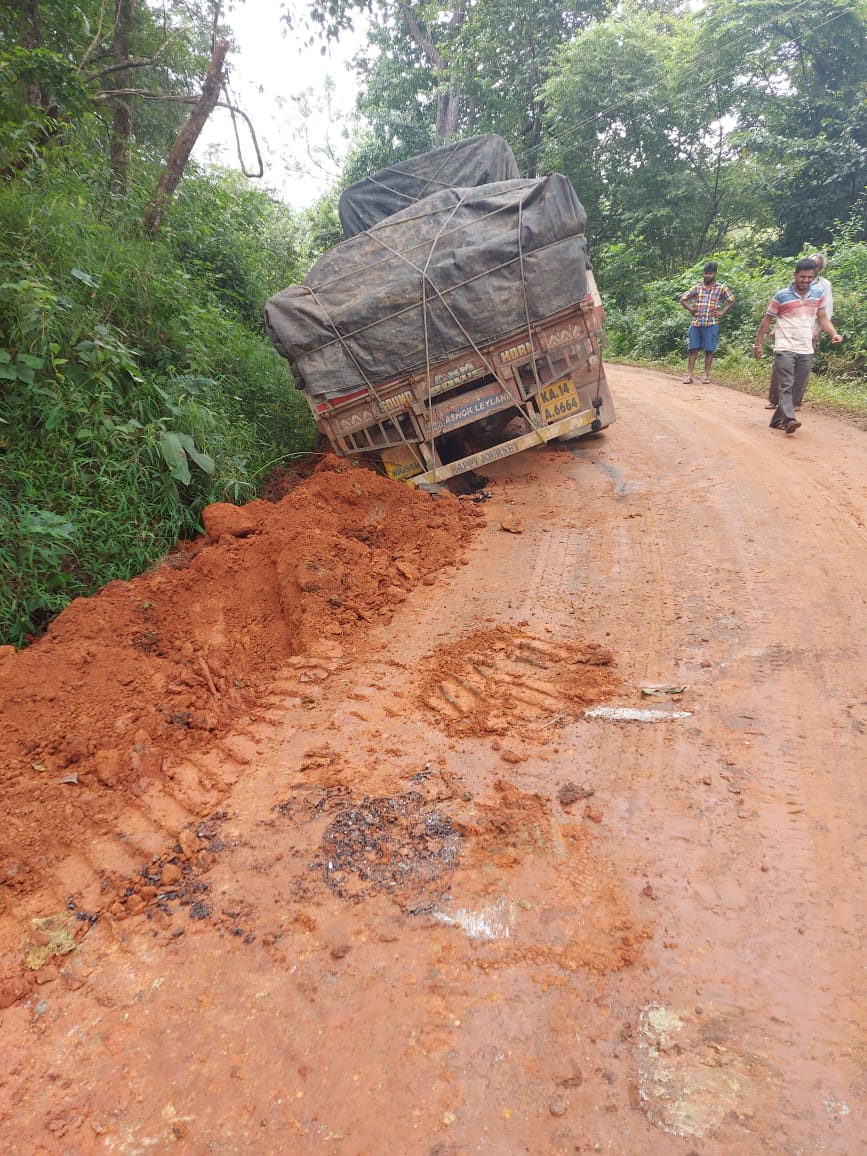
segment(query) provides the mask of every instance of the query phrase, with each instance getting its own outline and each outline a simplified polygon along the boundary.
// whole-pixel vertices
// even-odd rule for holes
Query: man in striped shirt
[[[813,284],[817,266],[811,258],[803,258],[796,263],[792,285],[774,295],[760,324],[754,344],[754,356],[760,360],[763,355],[762,344],[770,326],[774,323],[774,371],[779,382],[779,400],[770,423],[771,427],[792,434],[802,425],[795,417],[795,408],[800,406],[808,382],[813,360],[813,321],[831,337],[832,343],[838,344],[843,340],[827,314],[825,294],[821,287]]]
[[[809,255],[808,259],[814,262],[816,267],[816,273],[812,285],[821,288],[825,295],[825,310],[829,319],[833,318],[833,292],[831,284],[823,274],[826,263],[825,256],[817,252]],[[768,403],[765,408],[772,410],[776,409],[779,399],[779,387],[775,368],[771,374],[769,385]],[[816,319],[813,324],[813,349],[815,353],[820,330]]]
[[[704,370],[703,383],[709,383],[709,372],[718,341],[719,321],[731,308],[735,301],[734,295],[727,285],[717,282],[716,277],[718,267],[716,261],[706,263],[703,272],[703,282],[692,286],[680,299],[680,304],[690,312],[693,318],[688,331],[688,371],[683,383],[692,384],[695,365],[699,352],[704,351]]]

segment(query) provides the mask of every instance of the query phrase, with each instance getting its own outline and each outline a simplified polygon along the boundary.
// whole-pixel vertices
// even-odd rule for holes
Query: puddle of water
[[[692,712],[686,711],[660,711],[636,708],[614,707],[595,707],[584,712],[584,717],[618,721],[656,722],[691,717]]]
[[[492,905],[477,911],[471,911],[463,908],[453,912],[438,910],[433,915],[442,922],[460,927],[469,937],[488,940],[510,938],[515,924],[515,909],[512,903],[500,898]]]

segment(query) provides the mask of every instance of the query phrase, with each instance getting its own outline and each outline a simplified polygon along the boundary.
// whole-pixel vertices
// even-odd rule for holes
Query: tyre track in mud
[[[315,792],[345,783],[354,797],[378,789],[392,797],[433,763],[439,768],[446,803],[455,807],[475,849],[455,892],[448,921],[433,944],[444,980],[421,990],[355,978],[355,1000],[383,1001],[416,1027],[409,1033],[414,1042],[403,1059],[414,1077],[405,1091],[416,1098],[442,1064],[442,1074],[421,1099],[425,1122],[423,1151],[451,1129],[472,1135],[475,1113],[461,1111],[465,1102],[491,1100],[497,1132],[514,1116],[516,1135],[539,1135],[538,1106],[554,1126],[562,1107],[556,1093],[561,1084],[589,1104],[605,1099],[605,1073],[583,1070],[574,1055],[560,1055],[534,1027],[538,1015],[556,1025],[587,1001],[572,979],[588,967],[603,974],[635,957],[634,947],[617,945],[631,924],[610,869],[571,825],[552,816],[550,771],[522,750],[529,769],[523,791],[496,785],[518,778],[515,761],[500,761],[501,741],[449,740],[407,712],[414,661],[430,651],[431,639],[418,638],[411,619],[421,613],[449,626],[438,631],[440,648],[491,620],[491,589],[474,588],[468,566],[426,607],[411,599],[398,624],[371,633],[371,651],[392,655],[359,680],[351,667],[328,680],[319,696],[300,696],[291,678],[277,685],[254,742],[263,760],[221,800],[230,815],[221,836],[230,851],[207,871],[208,893],[202,902],[232,913],[241,930],[263,944],[272,970],[296,975],[315,1012],[312,1021],[294,996],[293,1015],[316,1038],[316,1007],[325,1024],[334,1018],[318,1000],[322,948],[341,959],[344,946],[327,930],[335,922],[352,928],[353,951],[359,937],[390,942],[391,908],[374,905],[348,920],[327,900],[303,883],[303,910],[288,921],[268,921],[268,902],[289,911],[315,843],[303,838],[306,850],[293,856],[290,880],[271,881],[284,852],[275,852],[268,815],[275,805],[274,747],[280,747],[291,779],[305,780],[305,768],[315,767],[304,788]],[[123,977],[112,972],[104,932],[92,934],[90,964],[103,978],[89,981],[101,1005],[120,1008],[159,982],[150,953],[124,960]],[[193,1108],[159,1126],[147,1111],[126,1112],[123,1152],[193,1126],[208,1129],[207,1111],[199,1096]],[[533,631],[525,615],[527,556],[523,552],[500,571],[494,595],[498,609],[512,602],[511,625]],[[220,1003],[247,1013],[244,1026],[237,1031],[236,1050],[246,1055],[262,1025],[250,996],[229,969]],[[431,952],[433,911],[418,929],[401,928],[409,947],[395,953],[397,976],[418,967],[411,955]],[[357,1008],[357,1028],[374,1051],[385,1054],[395,1017]],[[393,1139],[353,1104],[356,1136],[379,1134],[380,1142],[408,1151],[405,1129],[399,1122]],[[144,1047],[123,1032],[128,1072],[138,1084],[148,1081]],[[164,1007],[169,1025],[190,1017],[197,1002],[217,1000],[204,983],[196,996]],[[560,651],[546,616],[537,644],[543,665]],[[217,1078],[198,1029],[187,1031],[187,1046],[202,1056],[202,1075]],[[116,931],[126,956],[139,935],[151,933],[131,919]],[[312,1151],[321,1137],[311,1121],[292,1116],[292,1125]],[[483,1000],[472,992],[473,973],[501,977]],[[552,882],[552,898],[541,909],[535,896],[539,870]],[[93,1070],[94,1058],[82,1042],[73,1055],[78,1070]],[[299,949],[296,919],[316,939],[312,950]],[[181,1037],[171,1025],[159,1050],[181,1048]],[[81,1116],[52,1120],[58,1133],[79,1127]],[[259,873],[258,895],[240,880],[251,871]],[[204,925],[185,928],[186,944],[205,934]],[[282,1055],[289,1069],[307,1067],[299,1055]],[[210,1029],[225,1036],[225,1022],[216,1012]],[[514,918],[537,929],[515,936]],[[234,1135],[247,1135],[240,1104]],[[288,936],[293,940],[292,965],[281,950]],[[247,1141],[229,1139],[230,1150],[244,1151]],[[480,926],[487,949],[472,946]],[[325,772],[319,777],[311,749],[320,756]],[[513,1142],[504,1134],[491,1141],[500,1148]],[[592,1007],[581,1012],[582,1024],[595,1017]],[[520,736],[511,733],[502,740],[521,745]],[[565,879],[557,884],[555,867],[564,868]],[[463,1022],[474,1025],[471,1033],[457,1031]],[[527,686],[538,676],[531,663]],[[88,1084],[91,1113],[96,1094]],[[581,911],[593,918],[585,930]],[[317,1067],[329,1066],[322,1052]],[[522,816],[516,827],[507,816]]]
[[[747,949],[750,967],[742,979],[733,963],[727,983],[694,987],[704,968],[680,977],[705,1004],[709,989],[753,1003],[748,1021],[763,1021],[768,1039],[776,1037],[781,1104],[792,1086],[802,1089],[794,1115],[811,1116],[809,1127],[800,1119],[791,1136],[777,1115],[774,1126],[729,1142],[728,1151],[849,1151],[854,1134],[828,1139],[829,1125],[847,1121],[852,1109],[863,1116],[863,1104],[847,1104],[839,1118],[825,1105],[845,1103],[845,1089],[862,1087],[864,1056],[857,1026],[865,994],[851,931],[864,933],[857,914],[857,890],[847,882],[864,874],[856,850],[859,831],[838,807],[835,796],[863,802],[863,786],[848,764],[836,759],[840,698],[853,692],[859,657],[850,643],[850,612],[863,624],[862,599],[831,582],[832,607],[822,607],[829,590],[826,559],[842,543],[845,558],[864,556],[859,533],[853,534],[849,499],[816,530],[800,509],[809,499],[801,472],[807,455],[779,466],[771,456],[790,448],[770,442],[754,401],[725,392],[726,430],[750,452],[737,457],[737,479],[719,449],[720,391],[703,390],[699,409],[668,378],[657,379],[666,407],[658,426],[689,413],[694,442],[686,450],[696,467],[716,466],[716,479],[698,512],[683,504],[670,524],[686,532],[664,545],[671,562],[690,558],[690,540],[700,547],[680,581],[692,594],[691,616],[702,633],[687,632],[678,681],[695,687],[696,754],[668,760],[678,766],[695,766],[693,783],[710,799],[690,799],[689,784],[683,784],[683,847],[704,847],[704,861],[685,868],[701,880],[695,891],[680,882],[678,929],[673,937],[683,942],[701,926],[706,936],[699,953],[719,968],[725,947],[737,954]],[[809,1077],[798,1067],[818,1060],[819,1040],[835,1034],[840,1048],[833,1077],[817,1062]],[[647,429],[653,427],[657,400],[629,395]],[[657,799],[665,797],[665,784],[659,779],[640,805],[653,811]],[[661,855],[655,864],[677,892],[670,864]],[[659,820],[675,834],[678,824],[673,808]],[[802,1094],[811,1083],[826,1088],[824,1098]],[[640,762],[656,765],[638,736]],[[719,806],[719,789],[741,807]],[[842,658],[842,680],[826,678]],[[805,973],[815,977],[797,999],[792,994],[805,983]],[[863,765],[865,749],[859,735],[856,763]],[[779,1026],[768,1025],[766,1008],[774,1009]],[[832,423],[827,431],[829,446],[840,429]],[[669,1000],[680,984],[659,988]],[[714,533],[701,532],[710,519]],[[710,919],[700,909],[704,897]],[[781,519],[781,510],[798,512]]]

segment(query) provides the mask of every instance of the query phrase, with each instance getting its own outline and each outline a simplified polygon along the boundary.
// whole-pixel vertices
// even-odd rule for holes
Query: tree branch
[[[160,56],[168,47],[174,37],[168,37],[151,58],[144,60],[130,60],[126,63],[107,67],[88,75],[87,80],[100,80],[118,72],[148,67],[156,64]]]
[[[444,70],[445,63],[431,37],[424,32],[407,3],[403,0],[399,0],[398,5],[405,19],[410,36],[428,57],[432,65],[438,70]]]
[[[100,8],[96,31],[92,40],[85,52],[77,68],[77,72],[81,73],[90,57],[103,37],[103,29],[105,10],[107,6],[108,0],[103,0]]]
[[[229,49],[229,41],[216,41],[200,98],[192,110],[186,123],[180,132],[143,218],[143,227],[152,237],[159,228],[167,205],[182,177],[185,166],[206,121],[217,104],[224,81],[223,71],[225,59]]]

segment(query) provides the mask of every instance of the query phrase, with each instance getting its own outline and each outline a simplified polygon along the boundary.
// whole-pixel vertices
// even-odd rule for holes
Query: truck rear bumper
[[[407,484],[413,487],[436,484],[450,479],[468,471],[480,468],[537,445],[542,445],[559,437],[584,433],[597,432],[592,428],[597,419],[594,409],[587,409],[560,421],[533,430],[463,458],[435,468],[407,479]],[[596,430],[606,428],[610,423],[600,422]]]

